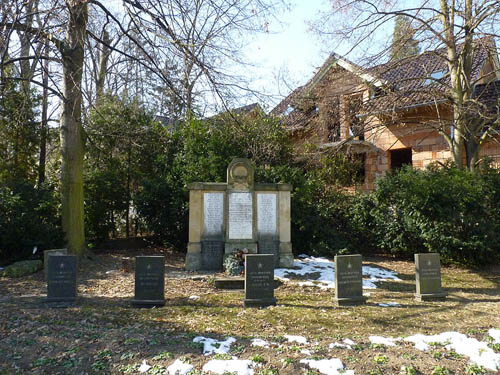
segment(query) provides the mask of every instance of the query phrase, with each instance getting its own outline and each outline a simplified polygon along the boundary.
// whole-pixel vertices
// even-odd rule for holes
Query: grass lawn
[[[437,334],[448,331],[457,331],[480,341],[488,340],[488,329],[500,329],[500,266],[492,266],[481,272],[455,267],[442,268],[443,286],[449,294],[445,302],[418,302],[414,300],[415,284],[413,263],[385,258],[366,258],[363,263],[396,271],[401,281],[377,282],[378,288],[364,291],[369,294],[367,305],[351,307],[333,307],[333,290],[297,286],[297,282],[286,282],[276,289],[277,306],[263,309],[243,308],[243,291],[221,291],[213,288],[213,277],[183,272],[182,254],[160,249],[166,256],[167,269],[165,289],[166,304],[163,308],[139,309],[129,306],[134,290],[134,277],[122,259],[124,255],[129,256],[144,254],[118,251],[98,253],[92,260],[83,260],[79,266],[78,286],[79,300],[75,306],[67,308],[48,308],[42,301],[47,291],[42,272],[19,279],[0,278],[0,374],[139,374],[140,365],[145,360],[151,367],[146,374],[169,374],[167,369],[177,358],[194,366],[193,374],[202,374],[201,368],[210,360],[236,358],[252,360],[253,374],[321,374],[300,361],[339,358],[346,368],[358,375],[401,374],[441,375],[446,374],[499,374],[470,364],[469,358],[446,348],[444,344],[433,343],[428,351],[417,350],[412,343],[402,340],[391,346],[371,343],[368,336],[402,337],[418,334]],[[203,355],[201,344],[192,340],[199,335],[222,341],[231,336],[236,339],[228,354]],[[329,347],[333,343],[348,339],[356,343],[349,348]],[[304,336],[308,343],[288,342],[285,335]],[[268,347],[251,346],[253,337],[268,341]],[[399,306],[381,307],[378,303],[397,302]],[[490,348],[500,354],[500,344],[490,343]]]

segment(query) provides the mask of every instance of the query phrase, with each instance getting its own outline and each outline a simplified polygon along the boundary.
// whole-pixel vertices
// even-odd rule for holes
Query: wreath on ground
[[[237,249],[234,253],[227,256],[224,261],[224,269],[225,273],[231,276],[239,276],[244,274],[245,256],[248,252],[248,249],[244,248],[245,249]]]

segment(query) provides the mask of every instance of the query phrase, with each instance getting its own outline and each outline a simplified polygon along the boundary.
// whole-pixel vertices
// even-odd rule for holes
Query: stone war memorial
[[[447,294],[442,288],[441,282],[441,278],[440,255],[437,253],[423,253],[419,254],[415,254],[416,284],[416,290],[415,299],[419,301],[442,300],[446,298]]]
[[[226,183],[197,182],[190,185],[189,214],[189,240],[185,264],[186,270],[210,270],[217,271],[222,270],[224,257],[239,250],[247,249],[249,254],[273,254],[274,267],[292,267],[293,261],[290,221],[290,197],[292,185],[284,183],[254,183],[254,167],[248,159],[235,158],[228,166]]]

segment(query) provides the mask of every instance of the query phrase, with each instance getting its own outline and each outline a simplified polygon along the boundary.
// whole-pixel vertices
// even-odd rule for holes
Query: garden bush
[[[396,255],[409,257],[418,252],[439,252],[444,262],[453,262],[465,264],[479,264],[488,262],[498,258],[500,254],[500,234],[499,205],[500,175],[497,170],[486,168],[480,173],[474,173],[451,166],[441,167],[433,166],[426,170],[417,170],[407,167],[378,180],[375,192],[363,197],[358,197],[351,213],[353,227],[360,233],[365,233],[368,246]]]
[[[10,185],[0,185],[0,262],[5,263],[16,260],[25,259],[32,256],[33,249],[36,245],[39,255],[42,250],[54,247],[60,247],[62,243],[62,234],[60,225],[59,204],[55,190],[50,185],[37,188],[26,182],[18,182]]]

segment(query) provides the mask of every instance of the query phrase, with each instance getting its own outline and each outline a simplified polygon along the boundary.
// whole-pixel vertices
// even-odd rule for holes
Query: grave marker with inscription
[[[440,255],[437,253],[424,253],[422,254],[415,254],[416,280],[416,292],[415,297],[417,301],[438,300],[446,299],[447,293],[442,289],[441,278]]]
[[[223,257],[224,253],[224,242],[220,240],[201,240],[202,250],[202,269],[209,271],[218,271],[222,270]]]
[[[249,240],[253,239],[253,205],[252,194],[244,192],[232,192],[228,194],[229,207],[228,208],[228,239],[235,240]]]
[[[76,300],[76,285],[77,263],[77,257],[73,255],[50,255],[47,259],[48,266],[47,279],[47,295],[46,302],[56,302],[71,303]]]
[[[135,279],[135,296],[132,302],[133,305],[139,307],[146,307],[161,306],[165,305],[164,292],[165,266],[165,256],[136,256]]]
[[[253,254],[247,254],[245,262],[245,292],[244,307],[264,307],[272,305],[276,305],[276,300],[274,296],[274,259],[273,255]]]
[[[367,298],[363,296],[362,281],[362,255],[337,255],[335,258],[335,304],[339,306],[346,305],[364,304]]]

